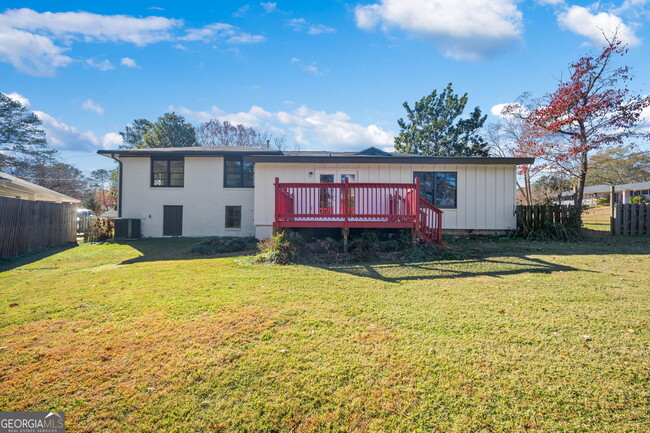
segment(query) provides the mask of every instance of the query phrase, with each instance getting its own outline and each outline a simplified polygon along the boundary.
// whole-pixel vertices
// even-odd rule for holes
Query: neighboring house
[[[146,237],[175,236],[245,236],[270,237],[276,227],[414,227],[414,218],[424,219],[423,230],[437,210],[426,201],[442,209],[442,226],[446,231],[500,233],[515,229],[516,165],[533,163],[533,158],[458,157],[448,158],[391,153],[374,148],[358,152],[294,152],[236,147],[195,147],[185,148],[100,150],[99,154],[115,159],[120,165],[118,217],[140,219],[142,235]],[[422,201],[414,194],[419,189]]]
[[[629,203],[632,197],[637,196],[644,196],[646,200],[650,201],[650,182],[641,182],[639,183],[632,183],[615,185],[615,203]],[[595,205],[598,198],[605,198],[608,202],[610,201],[611,185],[596,185],[594,186],[588,186],[584,188],[583,204],[589,206]],[[573,204],[574,198],[574,191],[565,191],[560,194],[560,202],[563,204]]]
[[[0,172],[0,197],[7,197],[35,201],[43,201],[61,203],[72,203],[77,204],[81,201],[68,196],[8,174]]]
[[[76,212],[79,200],[67,196],[8,174],[0,172],[0,258],[12,257],[43,248],[76,241]]]

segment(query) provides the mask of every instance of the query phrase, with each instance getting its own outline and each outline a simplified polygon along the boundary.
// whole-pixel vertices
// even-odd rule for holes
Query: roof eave
[[[196,150],[196,151],[184,149],[169,148],[164,150],[138,149],[134,150],[130,149],[108,150],[98,150],[97,154],[111,158],[115,156],[122,157],[149,156],[176,154],[184,156],[213,156],[236,155],[246,156],[247,155],[282,155],[281,151],[275,150],[204,150]]]
[[[245,155],[244,158],[246,162],[261,163],[369,163],[392,164],[398,163],[407,164],[464,164],[507,165],[517,165],[534,164],[534,158],[498,158],[482,157],[440,157],[418,156],[362,156],[358,155],[342,156],[298,156],[276,155]]]

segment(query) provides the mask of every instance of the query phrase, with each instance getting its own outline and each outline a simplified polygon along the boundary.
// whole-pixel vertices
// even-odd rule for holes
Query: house
[[[650,201],[650,182],[641,182],[637,183],[631,183],[614,185],[615,193],[615,203],[630,203],[631,198],[637,196],[644,196],[646,200]],[[597,198],[605,198],[609,203],[611,192],[611,185],[596,185],[594,186],[588,186],[584,188],[583,204],[589,206],[595,206]],[[573,204],[574,200],[574,191],[565,191],[560,194],[560,204]]]
[[[76,215],[78,200],[11,175],[0,172],[0,258],[13,257],[39,249],[76,241],[76,230],[77,226]]]
[[[8,174],[0,172],[0,197],[7,197],[25,200],[53,202],[58,203],[70,203],[77,204],[81,201],[68,196]]]
[[[186,148],[99,150],[99,154],[116,160],[120,167],[118,217],[140,219],[142,235],[146,237],[175,236],[243,236],[270,237],[275,229],[286,227],[338,227],[345,230],[356,227],[394,227],[411,228],[429,240],[436,240],[438,228],[460,232],[502,233],[515,228],[516,221],[514,215],[517,165],[533,163],[533,158],[468,157],[435,157],[388,152],[372,147],[360,152],[299,151],[295,152],[237,147],[194,147]]]

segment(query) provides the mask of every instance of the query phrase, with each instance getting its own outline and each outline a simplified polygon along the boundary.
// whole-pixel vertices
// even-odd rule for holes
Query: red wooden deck
[[[414,183],[348,183],[347,178],[345,183],[280,183],[277,177],[275,183],[275,230],[286,227],[339,228],[346,230],[350,228],[406,228],[413,229],[423,239],[429,242],[442,243],[442,211],[420,197],[420,186],[418,180]]]

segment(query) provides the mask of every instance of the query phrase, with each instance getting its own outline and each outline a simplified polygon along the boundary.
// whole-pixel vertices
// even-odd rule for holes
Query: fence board
[[[617,204],[615,215],[611,220],[611,230],[613,234],[620,235],[650,235],[650,204]]]
[[[517,223],[517,231],[519,235],[524,236],[533,231],[548,229],[553,226],[562,226],[567,229],[580,229],[582,224],[580,210],[574,206],[560,205],[536,205],[530,206],[520,205],[516,207],[515,212]]]
[[[0,258],[16,256],[39,249],[76,241],[76,204],[58,203],[39,201],[33,201],[4,197],[0,197]]]

